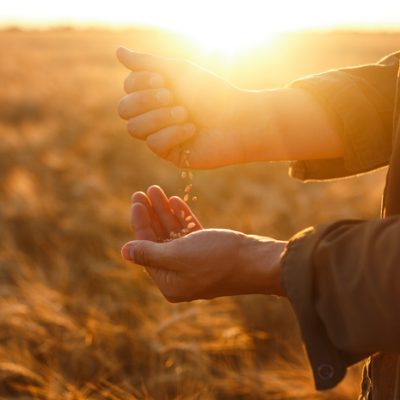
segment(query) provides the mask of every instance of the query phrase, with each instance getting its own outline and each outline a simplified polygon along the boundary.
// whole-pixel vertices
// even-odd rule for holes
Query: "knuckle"
[[[169,112],[167,108],[163,108],[154,113],[154,118],[152,119],[153,125],[154,123],[154,128],[159,127],[157,128],[164,127],[165,127],[170,124],[170,117]]]
[[[179,106],[175,106],[170,109],[168,114],[169,119],[175,123],[183,123],[187,118],[187,111],[185,107]]]
[[[119,103],[117,108],[119,116],[124,119],[127,119],[126,108],[126,98],[122,98]]]
[[[127,119],[138,115],[148,109],[149,105],[148,95],[144,93],[136,92],[131,92],[121,100],[119,107],[119,111],[122,118]]]
[[[151,104],[152,102],[152,97],[146,92],[139,92],[134,94],[133,95],[133,100],[135,104],[135,108],[139,110],[147,110]]]
[[[157,88],[162,87],[165,83],[163,78],[160,74],[156,73],[152,73],[148,78],[148,82],[151,87]]]
[[[124,84],[124,91],[127,93],[131,92],[133,90],[134,84],[134,77],[133,79],[132,74],[131,74],[125,79]]]
[[[149,135],[152,135],[158,133],[163,127],[163,120],[161,116],[160,118],[159,112],[155,111],[153,111],[147,114],[145,120],[143,117],[143,124],[144,128]],[[154,137],[150,140],[149,138],[150,143],[154,144],[154,143],[158,141]]]
[[[137,101],[138,105],[146,109],[150,102],[149,101],[149,96],[146,94],[138,94],[137,99]]]
[[[130,120],[127,124],[127,129],[129,134],[133,136],[136,136],[137,132],[136,123],[132,120]]]

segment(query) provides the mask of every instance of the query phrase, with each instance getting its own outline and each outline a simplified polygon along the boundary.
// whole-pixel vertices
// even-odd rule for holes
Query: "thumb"
[[[161,57],[154,56],[150,54],[144,53],[135,52],[123,47],[119,47],[116,53],[118,60],[126,67],[134,71],[147,70],[160,70],[160,61],[162,61]]]
[[[181,64],[177,59],[167,58],[151,54],[135,52],[123,47],[118,47],[116,54],[118,59],[124,66],[133,71],[155,71],[160,73],[169,75],[172,74],[176,74],[177,70]]]
[[[136,240],[127,243],[122,247],[121,252],[122,257],[127,260],[146,267],[152,267],[160,269],[174,269],[174,264],[173,259],[171,256],[171,243],[160,243],[144,240]]]

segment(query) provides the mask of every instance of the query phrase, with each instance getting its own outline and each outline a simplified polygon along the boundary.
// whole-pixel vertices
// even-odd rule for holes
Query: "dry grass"
[[[248,87],[269,87],[281,85],[296,77],[335,66],[374,61],[395,48],[399,41],[397,35],[326,34],[286,37],[274,48],[265,49],[263,56],[251,53],[233,63],[230,68],[216,56],[208,57],[167,35],[148,31],[124,32],[85,32],[63,31],[25,33],[11,30],[0,34],[1,63],[0,124],[0,398],[30,399],[350,399],[356,396],[358,384],[357,370],[335,390],[323,394],[314,392],[309,369],[304,358],[294,319],[286,302],[275,298],[248,296],[178,305],[166,303],[140,268],[124,263],[119,256],[120,245],[131,237],[128,222],[130,192],[160,183],[169,193],[183,194],[182,180],[175,168],[151,155],[144,146],[131,140],[115,111],[125,72],[116,62],[114,52],[118,43],[139,49],[190,58],[223,73],[237,84]],[[255,165],[194,173],[193,184],[199,200],[195,208],[206,226],[228,227],[249,232],[286,238],[303,227],[342,218],[367,218],[377,216],[384,175],[382,171],[352,180],[304,185],[287,178],[286,164],[276,165]]]

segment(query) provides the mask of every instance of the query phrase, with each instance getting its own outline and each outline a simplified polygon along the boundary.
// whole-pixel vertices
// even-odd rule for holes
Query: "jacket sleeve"
[[[397,73],[399,62],[400,52],[385,57],[376,64],[365,65],[328,71],[324,73],[305,77],[291,83],[289,87],[299,88],[308,91],[318,100],[326,111],[340,136],[344,150],[344,158],[317,160],[305,160],[292,162],[289,172],[291,176],[303,180],[314,180],[338,178],[365,172],[386,165],[389,159],[391,148],[392,118],[393,114]]]
[[[376,352],[400,352],[400,248],[399,244],[400,232],[400,215],[386,219],[365,221],[357,220],[347,220],[307,229],[296,235],[290,240],[282,259],[282,284],[294,309],[300,325],[309,360],[313,370],[316,388],[320,390],[333,387],[342,379],[348,366]]]

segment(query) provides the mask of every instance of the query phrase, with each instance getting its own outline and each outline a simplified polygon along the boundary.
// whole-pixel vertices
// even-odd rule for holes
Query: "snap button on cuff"
[[[323,364],[319,365],[317,370],[318,374],[319,377],[324,380],[328,380],[332,378],[334,374],[334,369],[332,365],[326,364]]]

